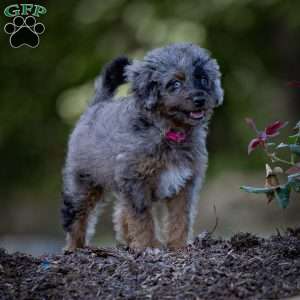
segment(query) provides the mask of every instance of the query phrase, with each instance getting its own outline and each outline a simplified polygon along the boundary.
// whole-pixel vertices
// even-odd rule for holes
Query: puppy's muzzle
[[[206,93],[202,91],[198,91],[200,92],[195,93],[192,97],[194,105],[198,108],[203,108],[205,106],[207,99],[208,98]]]

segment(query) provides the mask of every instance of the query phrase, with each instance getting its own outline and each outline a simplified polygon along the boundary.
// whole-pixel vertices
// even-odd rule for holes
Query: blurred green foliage
[[[262,0],[258,1],[234,0],[214,0],[210,1],[188,0],[155,0],[151,1],[129,0],[105,0],[66,1],[25,1],[29,3],[35,2],[47,6],[48,14],[38,19],[47,26],[38,48],[34,49],[24,47],[12,49],[4,32],[0,33],[0,64],[1,68],[0,111],[0,191],[1,205],[0,234],[8,230],[15,208],[30,203],[35,203],[41,209],[34,212],[40,223],[57,227],[61,171],[69,133],[73,125],[93,93],[93,80],[107,61],[121,54],[126,54],[132,58],[139,58],[150,49],[173,42],[190,41],[209,49],[221,65],[225,95],[224,106],[218,110],[212,123],[209,141],[211,176],[223,168],[235,168],[246,171],[261,167],[261,155],[254,155],[251,160],[246,157],[247,145],[252,133],[244,124],[244,117],[252,116],[260,126],[277,119],[294,121],[299,118],[300,90],[287,87],[287,81],[300,79],[299,1]],[[13,1],[1,1],[2,12]],[[46,212],[55,217],[46,219],[38,216]],[[2,28],[9,19],[2,14],[1,19]],[[32,225],[33,231],[40,229]]]

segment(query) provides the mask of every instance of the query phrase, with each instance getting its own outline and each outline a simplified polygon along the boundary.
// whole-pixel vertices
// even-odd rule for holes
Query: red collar
[[[185,141],[187,137],[187,134],[185,132],[172,130],[173,129],[169,129],[169,130],[165,132],[165,138],[170,141],[178,143],[181,143]]]

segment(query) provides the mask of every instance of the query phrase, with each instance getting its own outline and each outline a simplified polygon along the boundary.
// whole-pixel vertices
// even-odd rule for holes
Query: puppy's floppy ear
[[[218,79],[215,80],[215,88],[216,102],[216,106],[219,106],[223,104],[224,94],[224,93],[223,89],[221,85],[221,81],[219,77]]]
[[[208,68],[208,72],[212,72],[213,73],[214,83],[214,93],[216,106],[218,106],[222,105],[224,96],[224,92],[222,87],[221,84],[221,74],[219,65],[215,59],[212,59],[207,63],[206,68]]]
[[[135,60],[132,65],[128,65],[125,72],[128,81],[131,83],[133,92],[141,102],[143,102],[145,108],[149,110],[154,109],[158,101],[159,95],[159,86],[158,82],[155,77],[156,77],[157,73],[155,72],[155,68],[145,61],[141,61]]]

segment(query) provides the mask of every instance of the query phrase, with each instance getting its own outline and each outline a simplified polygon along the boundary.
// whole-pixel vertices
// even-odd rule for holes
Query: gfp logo
[[[13,18],[11,22],[7,23],[4,27],[5,32],[10,35],[9,41],[12,48],[18,48],[22,46],[27,46],[33,48],[38,47],[40,40],[40,36],[45,30],[45,26],[41,22],[37,22],[36,18],[46,14],[47,10],[46,8],[40,5],[28,4],[14,4],[6,7],[4,11],[4,15],[8,17]]]

